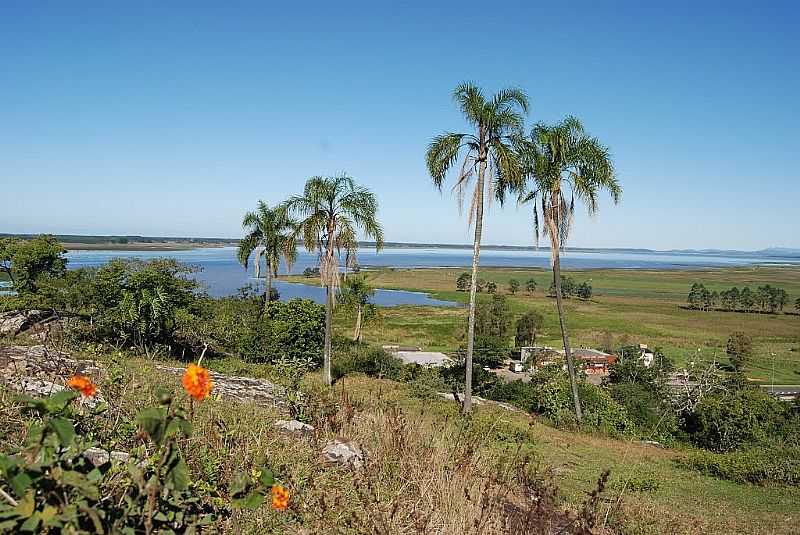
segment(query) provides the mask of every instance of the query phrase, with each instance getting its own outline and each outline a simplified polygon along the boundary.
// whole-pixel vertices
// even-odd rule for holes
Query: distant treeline
[[[740,290],[736,287],[720,292],[708,290],[702,283],[693,283],[687,298],[688,308],[700,310],[722,310],[744,312],[775,313],[782,310],[788,301],[788,295],[786,291],[768,284],[759,287],[754,291],[746,286]]]
[[[87,244],[98,244],[113,243],[117,244],[138,243],[161,243],[165,242],[180,243],[228,243],[235,244],[239,242],[239,239],[224,238],[200,238],[178,237],[165,237],[130,235],[54,235],[55,239],[64,244],[76,243]],[[18,234],[0,233],[0,238],[8,238],[28,240],[36,238],[39,234]]]

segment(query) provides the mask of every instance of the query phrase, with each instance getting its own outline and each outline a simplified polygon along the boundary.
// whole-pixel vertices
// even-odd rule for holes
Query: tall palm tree
[[[534,227],[537,244],[542,220],[544,234],[550,238],[551,256],[557,307],[577,420],[583,419],[573,358],[570,348],[562,299],[560,263],[560,250],[568,238],[572,227],[576,199],[584,203],[590,216],[597,211],[598,194],[602,189],[609,193],[616,204],[621,196],[621,190],[608,149],[595,138],[586,134],[580,120],[571,116],[554,125],[537,124],[533,129],[530,138],[520,139],[517,145],[526,177],[526,184],[519,192],[519,202],[533,205]]]
[[[367,320],[370,316],[371,306],[370,299],[375,295],[375,289],[371,287],[365,275],[351,276],[345,279],[339,294],[339,301],[356,310],[356,319],[353,337],[353,341],[360,341],[362,337],[362,326],[366,312]]]
[[[271,296],[272,286],[272,278],[278,274],[281,256],[285,261],[289,270],[297,257],[296,232],[297,222],[292,219],[284,208],[280,206],[271,208],[263,201],[259,201],[256,210],[245,214],[242,224],[247,233],[240,242],[237,255],[240,263],[247,269],[250,256],[255,251],[254,265],[256,277],[259,276],[260,257],[264,256],[266,272],[266,285],[264,299],[266,308]]]
[[[483,223],[484,196],[495,197],[502,203],[505,191],[522,180],[518,157],[512,146],[512,138],[521,134],[528,107],[527,97],[521,90],[512,88],[502,90],[487,100],[480,89],[471,83],[462,83],[453,91],[453,98],[473,131],[469,133],[446,133],[435,137],[429,145],[426,155],[427,168],[434,183],[441,191],[447,173],[463,153],[463,158],[453,190],[458,193],[459,205],[463,206],[464,193],[477,174],[468,215],[468,225],[474,224],[474,245],[471,277],[467,345],[465,364],[465,389],[462,409],[465,414],[471,412],[472,364],[478,267]]]
[[[339,272],[338,251],[345,250],[354,258],[357,248],[357,231],[374,240],[377,252],[383,247],[383,230],[377,219],[377,199],[369,189],[356,185],[353,179],[345,174],[333,177],[312,177],[307,181],[302,195],[292,197],[284,204],[287,210],[301,219],[297,230],[309,252],[318,252],[320,263],[320,279],[326,290],[326,309],[324,363],[324,380],[327,385],[331,385],[331,359],[332,313],[335,302],[335,293],[339,283]]]

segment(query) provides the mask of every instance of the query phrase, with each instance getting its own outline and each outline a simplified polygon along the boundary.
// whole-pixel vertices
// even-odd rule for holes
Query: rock
[[[643,440],[639,442],[644,445],[647,445],[659,448],[665,448],[665,446],[659,442],[651,440]]]
[[[87,458],[94,466],[100,466],[111,461],[120,462],[127,462],[130,456],[128,453],[120,451],[109,451],[96,447],[92,447],[83,452],[83,456]]]
[[[0,335],[16,335],[22,328],[26,321],[25,316],[19,312],[9,312],[0,314]]]
[[[335,465],[344,465],[351,466],[355,468],[359,468],[363,467],[364,461],[364,457],[362,451],[355,443],[347,441],[343,439],[336,439],[326,444],[321,453],[322,459],[325,463]]]
[[[240,402],[253,402],[259,405],[286,408],[285,392],[284,388],[267,380],[236,376],[225,375],[211,371],[210,376],[214,383],[212,395],[219,395],[224,399],[228,399]],[[185,368],[180,368],[161,366],[156,366],[157,370],[164,371],[179,376],[183,375]]]
[[[308,424],[295,420],[277,420],[274,425],[281,430],[286,431],[291,433],[308,434],[314,431],[314,427]]]
[[[20,311],[13,311],[0,314],[0,335],[8,335],[15,336],[21,332],[26,330],[32,326],[41,323],[55,319],[57,316],[50,311],[35,310],[31,310],[26,312]]]

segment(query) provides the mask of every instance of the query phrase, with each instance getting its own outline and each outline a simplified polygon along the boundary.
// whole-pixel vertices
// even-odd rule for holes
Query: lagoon
[[[567,250],[562,255],[562,269],[618,268],[631,269],[694,269],[762,265],[800,265],[800,258],[793,256],[779,256],[754,253],[714,253],[596,250]],[[236,259],[236,247],[222,247],[172,251],[136,251],[72,250],[67,253],[70,268],[102,265],[114,258],[130,258],[147,259],[167,257],[202,268],[196,278],[204,285],[211,296],[218,297],[236,294],[239,288],[248,284],[264,284],[252,277],[252,267],[246,272]],[[359,249],[358,260],[362,267],[429,268],[454,267],[467,267],[471,265],[472,249],[453,247],[388,247],[379,253],[367,248]],[[487,249],[481,251],[481,267],[528,267],[549,268],[549,250]],[[377,290],[374,302],[380,306],[417,305],[454,306],[452,302],[436,300],[424,293],[390,290]],[[324,290],[318,286],[274,281],[282,299],[298,297],[312,299],[318,302],[324,302]],[[306,267],[317,267],[317,256],[301,249],[291,273],[301,273]],[[281,265],[280,274],[287,274],[286,266]]]

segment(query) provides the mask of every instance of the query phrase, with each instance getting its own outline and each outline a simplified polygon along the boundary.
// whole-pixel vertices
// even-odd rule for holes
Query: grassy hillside
[[[755,358],[747,373],[752,379],[767,382],[774,380],[778,383],[800,383],[800,316],[791,314],[752,314],[713,311],[707,312],[683,309],[689,289],[694,282],[702,283],[711,290],[769,284],[785,289],[790,296],[786,311],[792,311],[794,300],[800,296],[800,268],[745,268],[681,271],[677,270],[658,271],[609,269],[564,272],[578,282],[590,281],[594,290],[594,297],[586,302],[574,299],[566,301],[569,329],[576,345],[598,346],[612,336],[614,343],[646,343],[652,347],[659,347],[679,364],[689,361],[727,360],[724,348],[727,337],[734,331],[744,331],[753,337]],[[457,334],[466,317],[464,308],[394,307],[381,310],[381,321],[365,331],[366,340],[377,343],[399,343],[446,351],[456,349],[460,343]],[[558,346],[560,338],[554,300],[546,296],[552,277],[551,272],[540,269],[509,269],[491,268],[480,270],[480,278],[498,283],[499,292],[506,294],[515,313],[520,314],[531,307],[538,310],[545,316],[545,325],[538,342]],[[382,269],[367,272],[373,287],[427,291],[437,298],[466,303],[467,293],[455,291],[455,280],[464,269]],[[508,294],[507,285],[511,278],[519,280],[523,288],[530,277],[537,281],[537,289],[531,296],[522,291],[513,296]],[[340,317],[337,323],[343,334],[348,333],[350,318]],[[295,276],[288,280],[314,283],[314,279]],[[486,293],[480,299],[490,299]]]
[[[597,509],[602,526],[614,533],[794,533],[800,509],[800,489],[784,487],[764,488],[721,481],[681,469],[676,462],[684,453],[640,443],[554,429],[527,415],[482,405],[470,420],[460,419],[455,403],[435,398],[417,399],[408,385],[360,376],[345,377],[328,393],[321,387],[319,374],[311,374],[304,380],[310,403],[309,418],[318,430],[306,439],[275,432],[274,420],[287,417],[273,408],[213,399],[193,408],[194,435],[183,445],[193,478],[207,481],[212,495],[225,486],[235,472],[248,471],[262,463],[268,464],[291,491],[291,510],[281,514],[264,507],[252,512],[237,511],[221,528],[227,532],[258,533],[476,533],[475,520],[497,521],[499,508],[522,500],[515,471],[523,468],[541,484],[547,480],[558,487],[557,507],[579,511],[603,470],[610,470],[610,479]],[[157,372],[150,360],[132,357],[110,367],[123,383],[100,386],[123,420],[154,401],[157,387],[176,388],[176,379]],[[322,443],[337,436],[357,441],[366,453],[367,467],[361,472],[323,466],[317,454]],[[3,450],[22,440],[25,431],[7,394],[1,392],[5,428],[13,430],[0,441]],[[271,368],[230,360],[207,361],[211,369],[253,376],[272,376]],[[113,447],[129,448],[124,431]],[[484,533],[494,533],[491,523]]]

